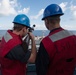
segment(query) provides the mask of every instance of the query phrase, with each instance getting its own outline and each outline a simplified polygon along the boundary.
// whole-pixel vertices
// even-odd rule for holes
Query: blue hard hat
[[[23,25],[24,25],[30,28],[30,21],[28,17],[24,14],[20,14],[18,15],[14,18],[13,23],[17,23]]]
[[[60,6],[56,4],[52,4],[48,6],[47,6],[44,11],[42,20],[44,20],[46,17],[58,15],[63,15],[64,14]]]

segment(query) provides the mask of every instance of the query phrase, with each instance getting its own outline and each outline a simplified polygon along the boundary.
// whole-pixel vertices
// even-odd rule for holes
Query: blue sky
[[[53,3],[54,5],[54,3],[60,5],[63,10],[64,14],[61,18],[61,23],[60,23],[63,28],[70,30],[76,30],[76,0],[61,0],[63,1],[59,0],[0,0],[0,30],[8,29],[12,29],[13,25],[12,20],[13,22],[14,17],[18,14],[24,13],[25,14],[30,18],[30,22],[31,26],[34,24],[36,25],[35,30],[46,30],[46,28],[44,24],[44,21],[41,20],[43,16],[43,12],[45,8],[49,5]]]

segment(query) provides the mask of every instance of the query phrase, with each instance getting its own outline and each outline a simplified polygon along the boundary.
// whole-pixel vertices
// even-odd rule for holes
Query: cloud
[[[44,24],[36,24],[36,25],[35,29],[38,30],[47,30]]]
[[[5,24],[0,24],[0,30],[5,30],[12,29],[13,25],[14,24],[8,25],[5,26]]]
[[[22,13],[27,14],[29,12],[30,8],[29,7],[27,8],[23,8],[23,9],[18,11],[18,13]]]
[[[70,8],[71,11],[74,18],[76,19],[76,6],[75,5],[71,5]]]
[[[59,4],[61,7],[63,11],[63,12],[67,10],[68,9],[71,13],[72,19],[76,19],[76,5],[73,4],[76,3],[76,2],[73,2],[76,0],[72,0],[70,3],[66,2],[61,2],[63,3]]]
[[[76,30],[76,25],[62,25],[62,27],[68,30]]]
[[[20,6],[18,7],[22,6],[16,1],[18,0],[11,0],[10,3],[11,6],[13,7],[17,7]]]
[[[13,14],[17,14],[16,10],[15,9],[12,5],[12,4],[10,0],[1,0],[0,3],[0,15],[8,16],[9,15]],[[15,2],[14,4],[16,4]],[[15,1],[16,0],[14,0],[14,1]]]
[[[59,7],[60,5],[63,11],[63,12],[67,9],[66,5],[67,7],[68,2],[61,2],[63,3],[59,4]]]
[[[22,8],[21,10],[21,4],[16,1],[18,0],[0,0],[0,16],[4,16],[15,15],[19,13],[25,13],[25,14],[29,12],[30,8]]]
[[[33,16],[31,16],[31,19],[38,19],[43,13],[44,9],[41,9],[37,15]]]

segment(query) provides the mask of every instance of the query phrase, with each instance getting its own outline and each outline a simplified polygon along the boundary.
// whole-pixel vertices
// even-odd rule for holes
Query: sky
[[[76,30],[76,0],[0,0],[0,30],[6,30],[4,29],[8,30],[6,29],[12,29],[13,25],[13,23],[12,23],[14,19],[15,16],[19,14],[25,14],[29,17],[31,26],[32,27],[34,23],[36,25],[35,30],[47,30],[45,26],[44,21],[40,20],[42,19],[44,10],[48,5],[53,4],[59,4],[57,5],[61,6],[62,10],[63,10],[64,14],[65,15],[61,16],[61,21],[60,23],[61,27],[65,28],[63,29],[72,30]]]

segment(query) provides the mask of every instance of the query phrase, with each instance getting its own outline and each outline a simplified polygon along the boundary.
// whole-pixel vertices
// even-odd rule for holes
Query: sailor
[[[47,6],[44,11],[42,20],[44,21],[46,28],[51,32],[44,38],[43,38],[40,44],[39,50],[37,55],[36,64],[36,69],[37,75],[73,75],[76,63],[76,36],[72,33],[67,30],[63,29],[60,25],[60,16],[62,16],[64,14],[60,6],[56,4],[51,4]]]
[[[13,30],[7,30],[6,34],[3,36],[1,43],[0,51],[0,55],[1,61],[0,59],[1,65],[1,71],[2,75],[26,75],[26,66],[27,62],[35,63],[33,62],[35,62],[36,54],[36,48],[34,35],[30,32],[28,32],[28,28],[32,28],[30,26],[30,21],[28,17],[24,14],[20,14],[16,16],[13,21],[14,25]],[[31,40],[31,50],[30,52],[27,48],[27,44],[25,40],[24,42],[22,39],[26,34],[27,36],[27,32]]]

